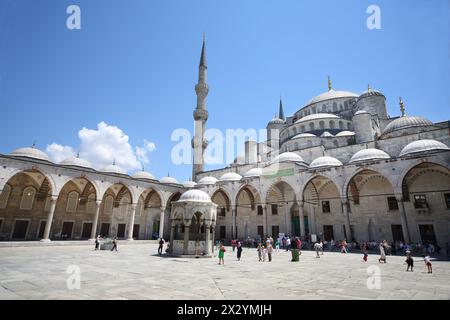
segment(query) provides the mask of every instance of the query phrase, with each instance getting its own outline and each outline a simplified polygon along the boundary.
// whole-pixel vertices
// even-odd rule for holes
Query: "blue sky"
[[[128,136],[131,153],[154,142],[156,149],[148,148],[146,169],[159,178],[169,174],[180,180],[189,179],[191,172],[190,165],[176,165],[171,162],[171,150],[175,143],[170,141],[171,132],[178,127],[193,130],[192,111],[196,104],[194,88],[197,78],[202,33],[206,31],[209,93],[207,106],[210,113],[207,128],[264,128],[277,110],[280,92],[283,96],[286,115],[291,115],[309,100],[327,89],[327,75],[331,76],[334,89],[359,93],[365,90],[368,83],[386,95],[389,115],[398,116],[398,97],[403,96],[408,114],[421,115],[435,121],[450,120],[450,77],[449,0],[350,1],[250,0],[165,0],[94,0],[0,0],[0,94],[1,126],[0,153],[8,153],[18,147],[29,146],[36,140],[38,148],[45,150],[49,145],[70,146],[73,152],[80,147],[79,131],[84,128],[95,137],[100,131],[98,124],[103,122],[108,125],[110,135],[122,139],[121,133]],[[66,8],[73,3],[81,7],[81,30],[67,30],[66,25]],[[375,3],[381,7],[381,30],[370,30],[366,27],[367,7]]]

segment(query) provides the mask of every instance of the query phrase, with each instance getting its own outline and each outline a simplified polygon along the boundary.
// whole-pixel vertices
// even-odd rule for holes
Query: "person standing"
[[[424,261],[427,267],[428,271],[428,273],[432,273],[432,268],[431,259],[429,255],[427,255],[424,257]]]
[[[280,242],[278,238],[275,243],[275,247],[277,254],[279,252],[280,246]]]
[[[236,244],[236,242],[237,244],[236,239],[232,239],[231,244],[233,252],[235,252]]]
[[[384,262],[384,263],[388,262],[386,260],[386,256],[385,249],[383,245],[383,243],[380,243],[379,247],[380,253],[379,263]]]
[[[163,246],[165,242],[163,238],[161,237],[159,241],[158,254],[158,255],[162,255],[163,250]]]
[[[260,242],[257,247],[257,251],[259,260],[260,263],[262,261],[262,257],[263,251],[262,245]]]
[[[319,252],[320,250],[320,244],[321,243],[317,242],[314,244],[314,248],[316,252],[316,258],[320,258]]]
[[[368,248],[367,243],[363,243],[362,248],[363,255],[363,259],[366,263],[367,262],[368,256]]]
[[[406,256],[406,261],[405,261],[407,264],[407,271],[406,269],[407,273],[411,267],[411,272],[413,272],[413,267],[414,261],[411,255],[411,252],[409,251],[407,251]]]
[[[113,240],[113,246],[111,250],[112,251],[114,251],[118,252],[117,247],[118,242],[118,238],[116,236]]]
[[[268,261],[271,262],[272,260],[273,247],[272,244],[269,244],[266,248],[268,257]]]
[[[343,241],[342,239],[341,246],[341,253],[342,253],[346,254],[347,252],[347,243],[345,239]]]
[[[239,262],[241,257],[242,251],[242,245],[240,241],[238,241],[237,244],[237,259]]]
[[[98,235],[95,240],[95,250],[98,250],[100,245],[100,241],[101,239],[100,235]]]
[[[282,241],[282,248],[285,249],[286,247],[286,240],[287,242],[286,236],[283,236]]]
[[[221,242],[219,249],[218,257],[219,259],[219,265],[222,264],[223,266],[224,262],[224,254],[226,251],[226,250],[222,243]]]
[[[290,250],[291,242],[290,238],[288,237],[286,240],[286,251],[289,251]]]

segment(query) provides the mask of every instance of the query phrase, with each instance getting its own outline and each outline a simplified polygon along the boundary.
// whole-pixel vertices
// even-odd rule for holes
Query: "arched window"
[[[347,124],[347,129],[350,130],[351,129],[351,125],[349,121]]]
[[[11,191],[11,186],[8,184],[6,184],[3,189],[3,190],[0,195],[0,208],[6,208],[7,206],[7,205]]]
[[[305,132],[305,126],[303,125],[301,125],[301,131],[302,133]]]
[[[347,110],[348,108],[348,101],[345,101],[344,104],[344,109]]]
[[[73,191],[69,193],[67,199],[66,212],[76,212],[77,210],[79,195],[76,191]]]
[[[114,199],[113,196],[109,195],[105,197],[104,209],[104,213],[107,214],[111,214],[113,210],[113,203]]]
[[[297,129],[295,126],[293,129],[293,135],[296,135],[297,133]]]
[[[94,193],[90,193],[88,197],[86,209],[87,213],[95,213],[96,205],[96,195]]]
[[[26,187],[23,192],[21,201],[20,205],[20,209],[23,210],[31,210],[33,206],[34,201],[36,192],[36,190],[35,188],[30,186],[31,187]]]
[[[315,129],[314,123],[310,122],[312,123],[309,123],[310,131],[316,130]]]
[[[332,119],[329,123],[330,130],[331,129],[335,129],[335,123]]]
[[[344,125],[342,121],[339,121],[339,129],[344,129]]]
[[[327,109],[326,111],[326,105],[322,105],[322,112],[326,113]]]
[[[319,124],[320,129],[325,129],[325,126],[324,121],[320,121]]]
[[[124,196],[121,201],[120,204],[120,216],[124,217],[127,216],[129,209],[130,199],[126,196]]]
[[[339,107],[340,111],[343,111],[343,105],[341,103]]]
[[[316,113],[316,107],[312,107],[312,113]]]
[[[337,112],[338,108],[337,109],[337,104],[335,101],[333,104],[333,112]]]

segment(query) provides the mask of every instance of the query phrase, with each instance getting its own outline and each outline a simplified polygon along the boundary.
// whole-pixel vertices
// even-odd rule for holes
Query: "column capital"
[[[162,206],[161,205],[160,210],[165,211],[166,207],[167,206]]]
[[[137,206],[137,204],[135,203],[131,203],[131,208],[134,212],[136,210]]]
[[[302,207],[303,209],[304,205],[304,201],[302,200],[298,200],[297,203],[299,206],[300,207]]]
[[[192,222],[192,221],[187,219],[183,219],[184,225],[186,227],[190,227],[190,226]]]
[[[395,194],[395,197],[398,202],[402,202],[403,200],[403,194]]]
[[[102,202],[101,200],[97,200],[95,201],[96,205],[96,206],[100,206]]]
[[[347,203],[348,205],[349,199],[345,197],[341,197],[341,203],[346,205]]]

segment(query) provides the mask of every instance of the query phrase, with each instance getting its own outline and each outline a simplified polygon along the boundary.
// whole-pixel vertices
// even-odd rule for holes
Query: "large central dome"
[[[315,97],[310,100],[306,105],[306,106],[324,101],[332,99],[343,98],[357,98],[360,96],[356,94],[351,92],[343,91],[336,91],[332,89]]]

